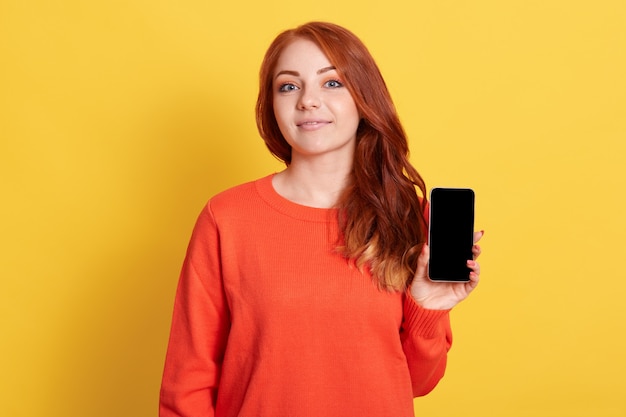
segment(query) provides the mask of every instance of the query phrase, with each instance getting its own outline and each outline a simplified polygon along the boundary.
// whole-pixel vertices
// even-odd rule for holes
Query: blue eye
[[[332,88],[338,88],[343,87],[343,85],[340,81],[336,80],[328,80],[324,85],[325,87]]]
[[[278,91],[281,92],[291,92],[297,90],[298,88],[297,86],[291,83],[285,83],[281,85],[280,84]]]

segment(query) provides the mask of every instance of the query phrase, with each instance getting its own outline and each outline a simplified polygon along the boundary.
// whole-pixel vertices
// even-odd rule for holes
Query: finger
[[[474,232],[474,241],[472,242],[476,243],[482,238],[485,232],[483,231],[485,230],[480,230],[482,231]]]
[[[468,286],[470,291],[476,288],[479,283],[480,277],[479,275],[473,272],[471,272],[470,275],[470,281],[468,282],[467,283]]]
[[[469,286],[470,290],[473,290],[478,285],[480,278],[480,266],[477,262],[473,261],[468,261],[468,265],[471,269],[471,271],[469,275],[470,281],[466,284]]]
[[[472,248],[473,260],[476,260],[481,253],[481,247],[478,245],[474,245]]]
[[[467,260],[467,265],[471,270],[472,272],[478,276],[480,275],[480,264],[477,262],[473,260],[469,260],[468,262]]]

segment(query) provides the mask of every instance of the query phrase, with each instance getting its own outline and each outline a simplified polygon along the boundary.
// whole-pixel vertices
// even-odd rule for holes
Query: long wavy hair
[[[273,79],[277,61],[284,49],[296,39],[305,39],[314,42],[323,52],[336,69],[352,96],[362,119],[358,127],[352,177],[339,202],[339,222],[342,235],[338,248],[343,255],[352,260],[361,269],[368,268],[380,288],[401,291],[406,289],[415,273],[418,257],[426,238],[426,190],[424,181],[410,162],[407,138],[384,80],[373,58],[363,43],[353,33],[338,25],[322,22],[311,22],[279,34],[268,48],[260,70],[260,85],[256,108],[256,119],[259,132],[271,153],[288,166],[291,162],[291,148],[279,129],[273,109]]]

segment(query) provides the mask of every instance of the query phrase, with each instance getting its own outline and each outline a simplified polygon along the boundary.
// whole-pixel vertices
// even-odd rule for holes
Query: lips
[[[298,122],[296,125],[300,128],[304,130],[315,130],[321,128],[330,124],[330,122],[325,120],[305,120]]]

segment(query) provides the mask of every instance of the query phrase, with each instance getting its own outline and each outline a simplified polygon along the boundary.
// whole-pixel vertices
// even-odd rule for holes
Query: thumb
[[[418,258],[415,276],[417,278],[427,278],[428,273],[427,275],[429,256],[429,248],[425,242]]]

